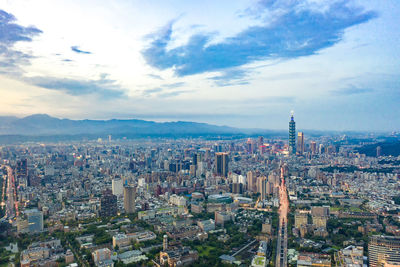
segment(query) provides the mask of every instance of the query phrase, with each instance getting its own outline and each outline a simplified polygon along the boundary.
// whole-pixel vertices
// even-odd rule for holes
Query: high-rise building
[[[256,186],[257,178],[256,173],[254,171],[250,171],[247,173],[247,177],[248,189],[249,191],[254,192],[257,190]]]
[[[234,183],[230,184],[231,193],[236,194],[242,194],[243,192],[243,184],[241,183]]]
[[[112,192],[110,189],[106,189],[103,193],[103,196],[101,197],[100,204],[100,215],[101,217],[105,217],[116,216],[118,211],[117,200],[117,196],[112,194]]]
[[[319,146],[319,154],[323,154],[324,152],[324,146],[325,145],[321,144]]]
[[[291,115],[291,119],[289,123],[289,154],[294,155],[296,154],[296,128],[294,118],[294,114],[292,110]]]
[[[196,153],[194,155],[193,153],[192,162],[193,160],[193,165],[196,166],[197,166],[198,160],[197,162],[198,158],[198,157]]]
[[[28,219],[28,229],[30,233],[35,233],[43,231],[43,212],[36,209],[32,209],[30,210],[26,210],[25,213],[27,215]]]
[[[369,242],[368,247],[369,267],[396,266],[400,265],[400,236],[391,236],[375,235],[370,237],[370,241]]]
[[[227,177],[228,173],[228,161],[229,163],[228,153],[222,152],[214,154],[216,155],[215,163],[216,161],[216,174],[220,176]]]
[[[266,189],[267,183],[267,177],[263,176],[257,178],[257,191],[260,195],[260,199],[262,200],[266,199],[267,193],[267,187]]]
[[[249,137],[246,143],[246,149],[249,154],[253,154],[254,152],[254,143],[252,139],[250,138]]]
[[[376,157],[380,157],[382,152],[382,150],[381,146],[377,146],[376,149]]]
[[[165,235],[163,237],[163,251],[166,251],[168,248],[168,237],[169,236]]]
[[[28,176],[27,159],[17,160],[16,173],[16,175],[19,177],[26,177]]]
[[[259,136],[258,139],[258,145],[261,146],[264,144],[264,137],[263,136]]]
[[[315,141],[311,141],[310,144],[310,148],[312,155],[315,155],[317,152],[317,146]]]
[[[129,186],[124,186],[124,208],[126,213],[134,213],[135,211],[135,207],[136,191],[136,187],[127,185]]]
[[[301,155],[304,153],[304,133],[302,132],[298,132],[297,145],[297,152],[300,156]]]
[[[116,178],[112,179],[112,193],[118,197],[122,197],[123,195],[123,180],[120,178]]]

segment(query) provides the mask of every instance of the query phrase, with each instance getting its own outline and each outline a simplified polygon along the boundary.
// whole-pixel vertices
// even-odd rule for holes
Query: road
[[[257,240],[252,240],[251,242],[247,244],[237,251],[230,256],[234,257],[239,254],[244,250],[250,246],[257,242]]]
[[[6,219],[10,220],[15,219],[16,216],[18,216],[18,204],[16,194],[15,182],[15,178],[11,167],[7,165],[3,165],[0,167],[4,168],[4,166],[7,170],[7,184],[6,193],[7,199],[4,204],[5,204],[5,214],[4,219]]]
[[[279,221],[278,232],[276,256],[275,266],[280,267],[287,267],[287,242],[288,238],[287,229],[287,219],[289,204],[284,176],[283,168],[281,168],[281,183],[279,187],[280,200],[279,215]]]

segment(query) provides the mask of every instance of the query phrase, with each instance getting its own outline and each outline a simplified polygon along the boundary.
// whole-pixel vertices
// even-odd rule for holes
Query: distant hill
[[[44,114],[35,114],[24,118],[10,117],[0,117],[0,142],[18,142],[26,140],[34,141],[47,140],[64,140],[88,138],[89,139],[111,135],[115,138],[120,138],[125,137],[129,138],[146,137],[176,137],[199,136],[217,136],[253,134],[262,134],[266,136],[285,134],[280,131],[242,129],[225,126],[219,126],[203,123],[179,121],[173,122],[158,122],[135,119],[119,120],[120,119],[102,120],[80,120],[60,119]]]
[[[399,139],[388,142],[380,142],[378,143],[365,145],[357,149],[358,152],[362,154],[367,154],[365,155],[375,157],[376,155],[376,149],[379,145],[381,148],[381,155],[384,156],[392,156],[396,157],[400,155],[400,141]]]

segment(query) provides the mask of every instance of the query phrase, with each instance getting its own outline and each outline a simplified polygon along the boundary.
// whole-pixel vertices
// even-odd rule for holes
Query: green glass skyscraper
[[[295,155],[296,153],[296,128],[294,118],[294,114],[292,110],[291,115],[291,119],[289,123],[289,154],[291,155]]]

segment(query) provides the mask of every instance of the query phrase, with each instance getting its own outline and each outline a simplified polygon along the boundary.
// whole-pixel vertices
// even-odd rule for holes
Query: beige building
[[[374,235],[376,236],[371,236],[369,242],[368,247],[369,267],[396,266],[400,265],[400,237],[392,236]]]
[[[124,208],[126,213],[134,213],[135,211],[135,207],[136,191],[136,187],[132,186],[125,186],[124,189]]]
[[[305,212],[300,211],[296,211],[295,218],[295,228],[301,229],[299,228],[302,226],[304,226],[308,224],[308,214]]]

